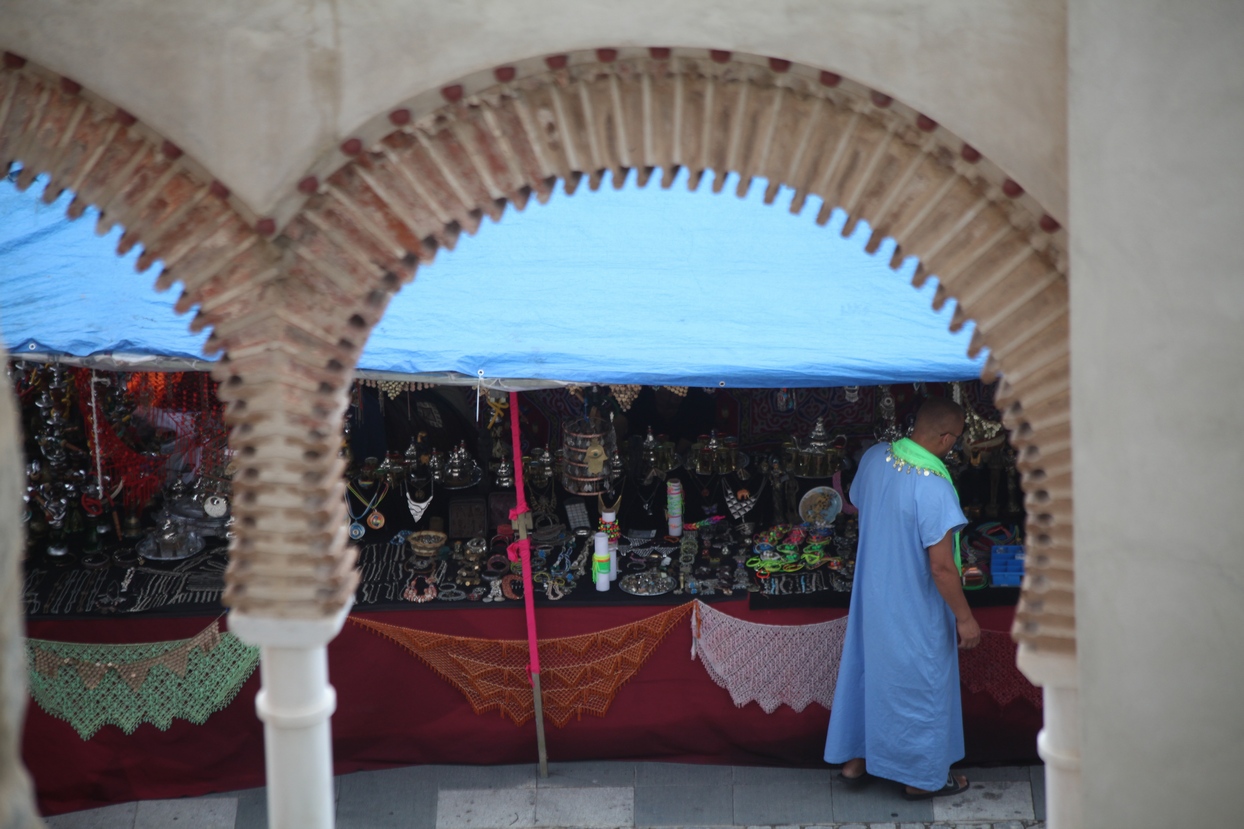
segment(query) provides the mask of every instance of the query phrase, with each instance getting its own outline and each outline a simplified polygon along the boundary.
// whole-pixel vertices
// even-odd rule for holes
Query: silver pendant
[[[204,512],[209,516],[215,518],[223,517],[228,512],[228,501],[225,497],[218,495],[211,495],[205,501],[203,507]]]
[[[416,522],[420,521],[432,502],[433,497],[430,497],[426,500],[422,502],[415,502],[408,493],[406,498],[409,511],[414,521]]]

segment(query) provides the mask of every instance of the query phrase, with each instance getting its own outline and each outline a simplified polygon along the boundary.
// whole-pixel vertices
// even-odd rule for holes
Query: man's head
[[[944,456],[954,445],[962,435],[965,421],[964,408],[949,398],[939,397],[929,397],[922,404],[917,412],[916,419],[912,435],[912,440],[939,457]]]

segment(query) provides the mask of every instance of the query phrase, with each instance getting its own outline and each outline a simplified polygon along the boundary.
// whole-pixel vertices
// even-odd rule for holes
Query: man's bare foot
[[[842,768],[841,773],[843,777],[851,780],[858,779],[866,774],[866,762],[864,758],[855,758],[847,762]]]
[[[906,798],[910,800],[919,800],[962,793],[968,789],[969,783],[967,776],[961,775],[950,775],[945,786],[939,790],[925,790],[910,786],[905,787]]]

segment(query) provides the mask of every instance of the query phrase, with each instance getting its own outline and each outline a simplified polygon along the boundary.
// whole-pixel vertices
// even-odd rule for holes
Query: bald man
[[[871,775],[901,782],[910,800],[961,793],[968,787],[967,778],[949,773],[951,764],[964,757],[957,647],[967,649],[978,645],[981,631],[967,603],[960,583],[956,536],[967,522],[942,458],[963,434],[964,410],[946,398],[928,398],[918,411],[912,437],[871,447],[862,458],[848,496],[860,512],[858,552],[846,634],[824,753],[826,762],[845,764],[840,775],[848,785],[860,785]]]

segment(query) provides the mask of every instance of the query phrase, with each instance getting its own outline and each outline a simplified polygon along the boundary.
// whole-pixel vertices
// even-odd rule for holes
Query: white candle
[[[597,532],[594,536],[593,575],[597,591],[606,592],[610,585],[610,565],[609,542],[607,534],[603,532]]]

